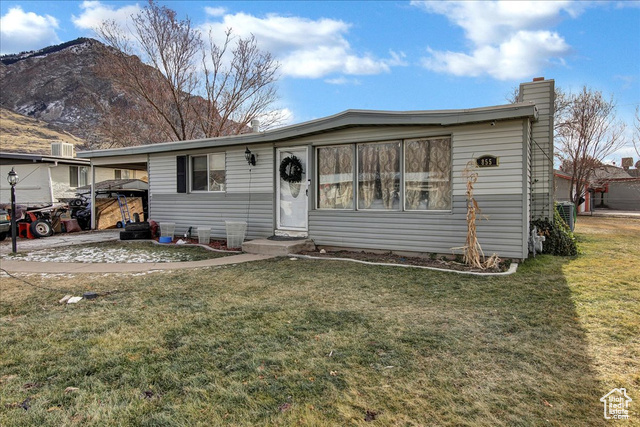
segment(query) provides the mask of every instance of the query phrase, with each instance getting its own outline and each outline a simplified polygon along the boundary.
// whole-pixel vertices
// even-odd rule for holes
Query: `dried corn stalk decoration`
[[[473,195],[474,187],[478,179],[477,166],[474,160],[468,162],[462,172],[462,176],[466,179],[467,220],[467,236],[465,246],[461,248],[455,248],[463,250],[463,260],[465,264],[471,267],[484,270],[486,269],[497,268],[500,261],[497,254],[493,254],[490,258],[485,260],[485,256],[478,241],[476,231],[476,222],[481,215],[481,211]]]

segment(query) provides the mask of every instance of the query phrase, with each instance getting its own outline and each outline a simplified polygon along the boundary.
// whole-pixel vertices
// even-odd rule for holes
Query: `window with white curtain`
[[[319,147],[317,152],[318,160],[318,177],[319,181],[318,196],[318,208],[323,209],[353,209],[354,202],[353,199],[353,185],[354,153],[352,144],[343,146]]]
[[[190,156],[191,191],[208,191],[212,192],[225,190],[226,181],[225,158],[225,153],[215,153],[217,154],[200,155]]]
[[[321,147],[317,148],[317,168],[318,174],[317,205],[318,209],[394,210],[421,211],[451,210],[451,137],[443,137],[410,139],[402,141],[377,142]],[[354,173],[357,177],[356,187],[354,190]]]
[[[358,209],[400,210],[400,142],[386,142],[384,143],[367,143],[358,145]]]
[[[405,169],[404,178],[405,200],[405,210],[451,210],[451,138],[445,138],[426,138],[409,140],[405,140]]]

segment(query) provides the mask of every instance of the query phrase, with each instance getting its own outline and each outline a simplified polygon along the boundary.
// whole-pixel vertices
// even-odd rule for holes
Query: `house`
[[[570,196],[570,192],[572,177],[572,175],[562,170],[554,170],[555,196],[555,201],[560,203],[567,202],[572,202]],[[576,209],[577,213],[584,213],[591,212],[593,208],[592,197],[592,193],[588,182],[582,181],[580,186],[577,182],[573,184],[574,190],[574,194],[580,193],[584,199],[584,202],[579,205]]]
[[[553,217],[553,108],[554,80],[539,79],[520,85],[518,103],[470,109],[402,112],[351,110],[332,116],[276,129],[233,136],[77,153],[79,158],[91,160],[92,175],[102,168],[130,167],[145,170],[149,178],[149,215],[155,222],[175,222],[177,234],[182,234],[190,227],[212,227],[212,237],[225,237],[225,220],[246,221],[248,239],[264,238],[276,234],[310,237],[318,246],[372,249],[425,253],[452,253],[452,248],[464,246],[467,229],[464,169],[469,161],[480,163],[474,195],[487,220],[478,222],[478,238],[485,252],[522,260],[528,256],[529,223],[532,218]]]
[[[51,146],[51,154],[11,152],[0,152],[0,176],[6,177],[12,168],[19,176],[19,181],[16,187],[16,195],[17,203],[30,206],[45,205],[76,197],[77,188],[90,184],[90,160],[75,157],[73,145],[68,143],[54,142]],[[113,179],[119,175],[146,177],[146,172],[137,172],[126,169],[103,168],[97,172],[96,179],[101,180]],[[10,187],[4,177],[0,182],[0,202],[9,204],[10,198]]]
[[[616,210],[621,210],[640,211],[640,178],[632,176],[629,172],[633,169],[625,169],[611,165],[603,165],[593,169],[591,176],[591,187],[594,191],[597,201],[594,201],[594,208],[603,207]]]

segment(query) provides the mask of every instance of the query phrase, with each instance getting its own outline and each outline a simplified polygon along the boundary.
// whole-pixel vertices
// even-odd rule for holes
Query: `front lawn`
[[[631,423],[638,424],[640,399],[640,276],[640,220],[579,218],[578,231],[583,254],[575,259],[541,256],[525,263],[514,276],[484,278],[404,268],[366,266],[347,262],[280,259],[222,267],[131,276],[124,275],[59,277],[55,280],[33,276],[21,276],[33,284],[66,290],[104,292],[118,288],[118,292],[72,305],[58,305],[63,293],[35,288],[11,277],[0,278],[0,425],[179,425],[450,425],[489,426],[544,425],[569,426],[605,425],[600,397],[615,387],[625,387],[633,399]]]

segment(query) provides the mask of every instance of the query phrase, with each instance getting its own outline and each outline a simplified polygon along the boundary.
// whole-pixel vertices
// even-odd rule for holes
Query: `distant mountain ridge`
[[[86,38],[82,38],[82,37],[77,39],[67,42],[60,44],[47,47],[39,50],[31,51],[27,51],[16,54],[8,54],[0,56],[0,62],[6,65],[9,65],[22,60],[34,57],[44,56],[50,53],[54,53],[69,47],[84,43],[89,42],[93,39]]]
[[[158,127],[158,123],[146,119],[156,115],[144,100],[120,87],[99,68],[108,67],[111,48],[96,40],[88,38],[80,38],[75,40],[36,51],[0,56],[0,106],[23,115],[46,122],[85,141],[85,149],[138,145],[168,141],[171,136]],[[138,62],[137,66],[148,80],[158,79],[158,87],[162,87],[160,80],[162,76],[157,69],[141,63],[138,57],[130,55],[129,60]],[[201,97],[194,97],[197,102],[206,103]],[[193,139],[202,138],[204,134],[196,134]]]

